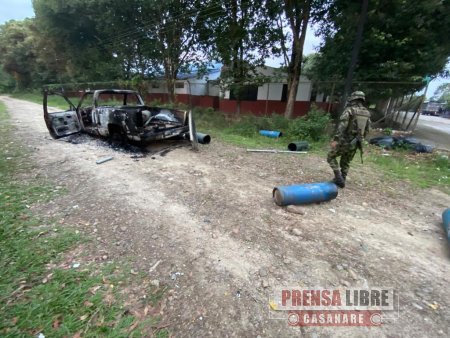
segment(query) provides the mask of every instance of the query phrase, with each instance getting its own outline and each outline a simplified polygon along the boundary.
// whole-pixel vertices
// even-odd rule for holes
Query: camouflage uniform
[[[363,92],[358,91],[351,94],[346,107],[340,118],[333,140],[337,142],[337,146],[329,151],[327,156],[327,160],[334,172],[335,176],[334,181],[338,186],[343,188],[345,185],[345,180],[350,167],[350,163],[355,155],[358,148],[362,149],[362,143],[370,128],[370,113],[368,109],[364,107],[365,96]],[[338,165],[337,157],[340,157],[340,162]]]

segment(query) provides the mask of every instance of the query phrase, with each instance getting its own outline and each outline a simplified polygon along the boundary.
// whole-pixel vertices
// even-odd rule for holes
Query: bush
[[[233,122],[229,130],[232,133],[239,135],[248,137],[253,136],[262,128],[263,123],[262,118],[251,115],[244,115],[238,120]]]
[[[320,141],[328,137],[327,132],[330,120],[330,116],[324,111],[320,109],[313,105],[310,110],[306,116],[300,117],[293,120],[290,124],[288,132],[290,136],[299,138],[300,139],[308,139],[314,141]]]
[[[227,119],[225,114],[215,111],[211,108],[198,108],[194,109],[197,126],[206,129],[219,129],[227,133],[247,137],[252,137],[257,135],[260,130],[271,130],[280,131],[288,138],[315,141],[320,141],[328,137],[327,129],[330,121],[330,115],[313,105],[307,115],[293,120],[290,120],[279,114],[272,114],[272,116],[266,116],[242,115],[239,119],[231,120]]]
[[[210,107],[206,108],[197,108],[199,107],[193,109],[194,118],[197,128],[208,130],[213,129],[221,129],[229,127],[229,122],[227,121],[226,116],[222,113],[214,111],[214,109]]]
[[[268,117],[259,117],[258,120],[258,130],[270,130],[281,131],[285,133],[288,131],[289,127],[291,121],[287,119],[282,115],[273,113],[272,116]]]

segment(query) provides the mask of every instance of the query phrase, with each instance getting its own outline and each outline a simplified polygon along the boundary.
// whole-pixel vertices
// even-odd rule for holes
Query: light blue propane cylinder
[[[281,186],[273,188],[273,198],[276,204],[280,206],[308,204],[313,203],[327,201],[331,200],[337,197],[338,193],[338,188],[334,183],[328,182],[323,182],[321,183],[316,183],[285,186]]]
[[[277,138],[282,136],[282,132],[278,131],[262,130],[260,130],[259,133],[260,135],[272,138]]]
[[[445,210],[442,215],[444,229],[445,229],[447,239],[450,241],[450,208],[449,208]]]

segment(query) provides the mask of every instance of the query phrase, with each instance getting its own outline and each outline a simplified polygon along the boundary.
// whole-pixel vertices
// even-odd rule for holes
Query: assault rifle
[[[363,164],[363,141],[362,141],[360,136],[356,136],[350,143],[350,144],[353,148],[355,145],[357,150],[358,148],[360,152],[361,163]]]

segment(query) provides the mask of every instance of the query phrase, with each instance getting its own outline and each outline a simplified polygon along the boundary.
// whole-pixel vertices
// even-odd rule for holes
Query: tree
[[[104,8],[104,10],[98,12],[97,28],[101,33],[104,38],[99,42],[98,46],[107,53],[111,53],[121,68],[121,77],[127,80],[134,79],[147,79],[155,76],[161,73],[160,65],[158,65],[157,47],[155,39],[149,35],[148,31],[154,29],[154,21],[157,16],[152,10],[152,4],[145,0],[130,0],[125,3],[121,0],[97,0],[98,8]]]
[[[10,92],[14,90],[15,86],[15,82],[13,77],[9,74],[4,71],[3,68],[0,68],[0,93],[6,92]]]
[[[35,12],[36,27],[40,35],[45,38],[47,52],[42,55],[50,65],[52,60],[57,59],[59,71],[65,74],[58,74],[73,81],[102,81],[118,78],[120,63],[114,56],[110,48],[102,48],[102,42],[111,36],[107,33],[106,22],[102,20],[101,14],[104,10],[101,1],[77,0],[68,1],[50,0],[33,0],[33,5]]]
[[[9,21],[3,25],[0,26],[0,62],[5,72],[14,78],[16,90],[23,90],[31,84],[32,80],[36,55],[34,51],[34,44],[31,26],[32,26],[32,20],[28,19],[23,21]]]
[[[450,83],[444,83],[439,86],[435,91],[432,98],[431,99],[439,102],[446,103],[446,107],[450,109]]]
[[[171,102],[175,102],[175,82],[180,71],[187,70],[194,66],[201,67],[206,61],[200,47],[198,33],[196,29],[198,22],[202,2],[189,0],[174,0],[162,1],[152,0],[149,8],[149,12],[153,16],[154,24],[146,33],[148,38],[155,42],[155,52],[158,64],[161,65],[164,71],[164,76],[169,93],[169,98]]]
[[[275,0],[272,2],[277,9],[276,31],[277,33],[274,38],[279,46],[278,52],[283,56],[286,67],[288,84],[287,89],[287,101],[285,113],[285,118],[292,118],[294,114],[294,107],[300,78],[302,71],[303,55],[303,51],[308,25],[318,21],[326,10],[329,5],[329,1],[325,0],[285,0],[281,1]]]
[[[406,82],[402,85],[380,87],[373,91],[372,95],[383,97],[413,92],[423,87],[422,78],[427,75],[433,76],[442,71],[450,54],[450,40],[444,38],[450,35],[450,18],[447,14],[450,9],[450,2],[437,0],[423,1],[383,0],[374,0],[369,2],[367,18],[358,63],[355,69],[355,81],[389,81]],[[361,0],[335,0],[325,14],[323,23],[320,27],[319,32],[324,38],[324,42],[320,49],[320,57],[316,67],[316,71],[320,78],[325,81],[333,78],[344,79],[349,62],[361,6]]]
[[[312,1],[308,0],[303,1],[287,0],[283,0],[283,11],[289,23],[290,31],[292,35],[292,39],[291,54],[289,58],[288,69],[288,84],[287,88],[288,92],[287,97],[287,101],[285,113],[285,118],[293,118],[294,110],[294,105],[298,88],[299,81],[301,73],[301,66],[303,58],[303,50],[307,29],[311,14]],[[285,51],[287,47],[283,46],[283,50]]]
[[[214,0],[207,3],[200,14],[198,29],[200,40],[206,51],[210,60],[216,60],[224,64],[221,74],[221,85],[224,90],[228,89],[237,100],[237,113],[240,113],[240,103],[243,93],[247,90],[249,85],[258,85],[266,80],[257,71],[257,67],[264,67],[264,60],[272,53],[273,39],[273,28],[272,23],[275,17],[274,5],[272,1],[260,0],[256,1],[240,0]]]

